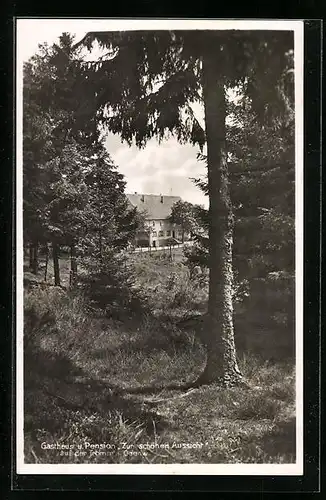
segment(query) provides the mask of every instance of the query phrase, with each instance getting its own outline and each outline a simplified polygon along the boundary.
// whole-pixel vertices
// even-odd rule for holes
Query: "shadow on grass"
[[[67,357],[61,354],[45,351],[39,348],[31,350],[30,348],[25,351],[25,376],[24,381],[25,419],[25,433],[29,434],[32,439],[37,439],[40,429],[46,433],[54,435],[61,432],[69,426],[74,424],[74,419],[81,416],[85,419],[90,417],[98,419],[102,423],[90,430],[89,426],[80,430],[88,435],[92,434],[95,441],[101,442],[104,433],[110,430],[103,428],[113,415],[118,416],[120,421],[137,423],[142,425],[148,435],[161,430],[167,426],[167,422],[161,417],[144,407],[141,402],[126,398],[114,391],[110,385],[90,377]],[[156,422],[153,431],[153,418]]]

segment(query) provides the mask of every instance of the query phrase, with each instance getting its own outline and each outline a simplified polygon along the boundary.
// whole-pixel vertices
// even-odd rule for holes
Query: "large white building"
[[[171,223],[169,219],[173,205],[182,199],[178,196],[158,195],[134,193],[126,195],[131,206],[136,208],[144,217],[145,221],[145,227],[137,233],[136,240],[136,246],[149,246],[153,247],[164,246],[174,242],[176,244],[189,236],[184,234],[181,227]]]

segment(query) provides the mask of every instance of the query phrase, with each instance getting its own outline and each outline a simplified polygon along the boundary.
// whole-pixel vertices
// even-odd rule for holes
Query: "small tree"
[[[109,308],[115,293],[118,297],[123,288],[125,295],[129,282],[124,257],[121,252],[134,240],[140,221],[135,209],[131,208],[124,193],[125,183],[122,175],[118,172],[109,155],[103,148],[92,156],[85,173],[85,178],[87,201],[83,214],[82,225],[79,232],[78,249],[78,254],[82,260],[85,271],[82,280],[87,291],[94,302],[103,309]]]
[[[172,224],[176,224],[180,226],[182,231],[182,243],[184,243],[185,233],[191,233],[196,230],[198,225],[196,216],[198,208],[198,206],[194,205],[190,202],[179,200],[172,206],[171,214],[169,219]]]

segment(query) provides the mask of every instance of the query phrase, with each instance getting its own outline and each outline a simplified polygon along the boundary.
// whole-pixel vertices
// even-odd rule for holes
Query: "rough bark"
[[[53,241],[52,246],[53,261],[54,275],[55,286],[59,286],[61,285],[60,278],[59,256],[59,247],[57,243]]]
[[[45,246],[45,259],[44,276],[44,280],[46,283],[47,279],[48,263],[49,256],[49,252],[48,243],[46,243]]]
[[[33,245],[31,244],[29,244],[29,269],[32,270],[33,262]]]
[[[206,333],[207,360],[204,371],[197,381],[198,384],[204,383],[219,382],[229,386],[240,382],[242,378],[237,362],[234,337],[233,318],[233,303],[232,299],[233,287],[232,251],[233,241],[233,215],[228,183],[228,175],[225,128],[226,108],[224,82],[223,75],[220,73],[217,60],[206,55],[203,59],[203,91],[205,111],[205,122],[207,146],[208,172],[208,183],[210,206],[209,258],[210,262],[208,317],[208,329]]]
[[[71,267],[70,272],[70,287],[72,288],[76,285],[77,279],[77,266],[76,253],[76,249],[75,244],[71,244],[70,249],[70,263]]]
[[[31,268],[31,272],[36,275],[38,272],[39,265],[38,258],[38,244],[37,242],[33,244],[32,249]]]
[[[103,258],[102,241],[102,227],[100,227],[99,232],[99,254],[101,266],[103,263]]]

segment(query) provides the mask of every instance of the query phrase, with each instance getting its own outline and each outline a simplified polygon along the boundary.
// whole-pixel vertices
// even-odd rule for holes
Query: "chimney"
[[[133,193],[137,195],[137,192],[136,191]]]
[[[161,195],[161,199],[160,202],[163,203],[163,195]]]

